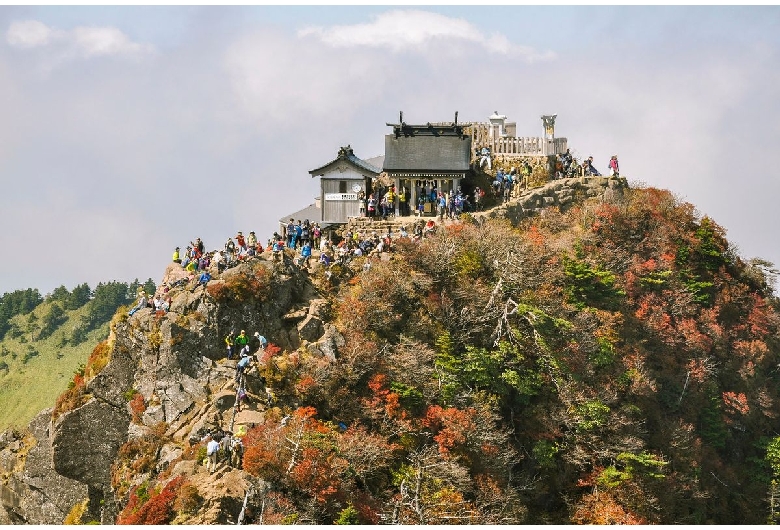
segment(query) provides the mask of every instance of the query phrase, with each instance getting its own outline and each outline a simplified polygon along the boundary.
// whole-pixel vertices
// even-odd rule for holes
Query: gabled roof
[[[317,203],[312,203],[302,210],[286,215],[279,220],[279,224],[286,224],[290,219],[301,220],[307,219],[313,223],[319,223],[321,228],[328,228],[332,223],[325,223],[320,220],[322,217],[322,209],[317,207]]]
[[[383,170],[388,172],[420,170],[425,171],[445,171],[462,172],[470,169],[471,147],[471,140],[470,136],[450,135],[416,134],[406,136],[402,135],[391,134],[385,136],[385,157]]]
[[[368,173],[364,176],[374,177],[379,175],[382,170],[365,161],[354,155],[352,148],[348,146],[340,148],[337,158],[319,168],[308,171],[312,177],[324,175],[334,169],[340,164],[344,162],[351,165],[361,173]]]

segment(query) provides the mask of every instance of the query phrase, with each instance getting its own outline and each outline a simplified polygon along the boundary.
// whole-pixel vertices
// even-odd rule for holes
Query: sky
[[[152,278],[158,284],[175,248],[201,237],[208,249],[222,248],[228,237],[254,230],[263,242],[277,229],[277,220],[314,202],[320,186],[307,172],[336,158],[339,147],[349,144],[361,159],[383,155],[384,138],[402,110],[407,123],[446,121],[485,121],[495,110],[517,123],[518,136],[542,136],[542,114],[557,114],[556,136],[565,137],[576,156],[593,156],[596,167],[605,172],[610,155],[618,154],[622,174],[632,182],[670,190],[721,225],[743,259],[759,257],[780,265],[779,169],[773,158],[780,141],[780,7],[568,6],[396,6],[197,7],[174,6],[0,6],[0,247],[6,250],[0,264],[0,293],[35,287],[44,295],[58,286]]]

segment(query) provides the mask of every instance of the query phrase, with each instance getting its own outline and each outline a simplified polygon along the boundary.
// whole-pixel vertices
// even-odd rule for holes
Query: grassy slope
[[[75,346],[70,344],[59,346],[63,336],[70,337],[81,316],[85,311],[87,306],[66,313],[69,318],[48,338],[38,341],[31,341],[32,333],[27,332],[20,337],[12,338],[9,333],[0,343],[0,360],[8,364],[8,370],[0,370],[0,432],[10,426],[23,427],[43,409],[53,406],[58,395],[66,389],[79,365],[84,364],[97,343],[108,336],[108,322],[89,333],[85,341]],[[12,322],[16,323],[21,329],[26,330],[29,314],[13,316]],[[49,310],[50,302],[44,302],[33,311],[39,319]],[[25,363],[21,362],[31,346],[40,353],[30,359]]]

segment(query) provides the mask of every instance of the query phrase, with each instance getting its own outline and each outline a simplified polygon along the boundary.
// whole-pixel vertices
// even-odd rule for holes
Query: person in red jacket
[[[241,251],[246,252],[247,248],[245,239],[240,230],[235,238],[240,252]]]

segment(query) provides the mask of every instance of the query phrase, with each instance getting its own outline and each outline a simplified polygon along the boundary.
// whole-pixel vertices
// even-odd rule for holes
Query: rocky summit
[[[276,259],[270,249],[223,270],[213,265],[206,280],[171,262],[155,293],[171,300],[168,310],[120,308],[111,322],[109,339],[98,344],[59,399],[24,428],[0,435],[0,524],[100,523],[105,524],[457,524],[669,524],[774,522],[780,490],[780,390],[780,319],[770,263],[738,257],[721,227],[667,191],[628,186],[623,178],[561,179],[517,195],[497,208],[441,223],[420,237],[397,237],[394,221],[352,221],[337,238],[356,231],[392,232],[384,251],[338,258],[326,265],[315,253],[308,268],[288,248]],[[242,331],[247,338],[248,365],[240,353]]]

